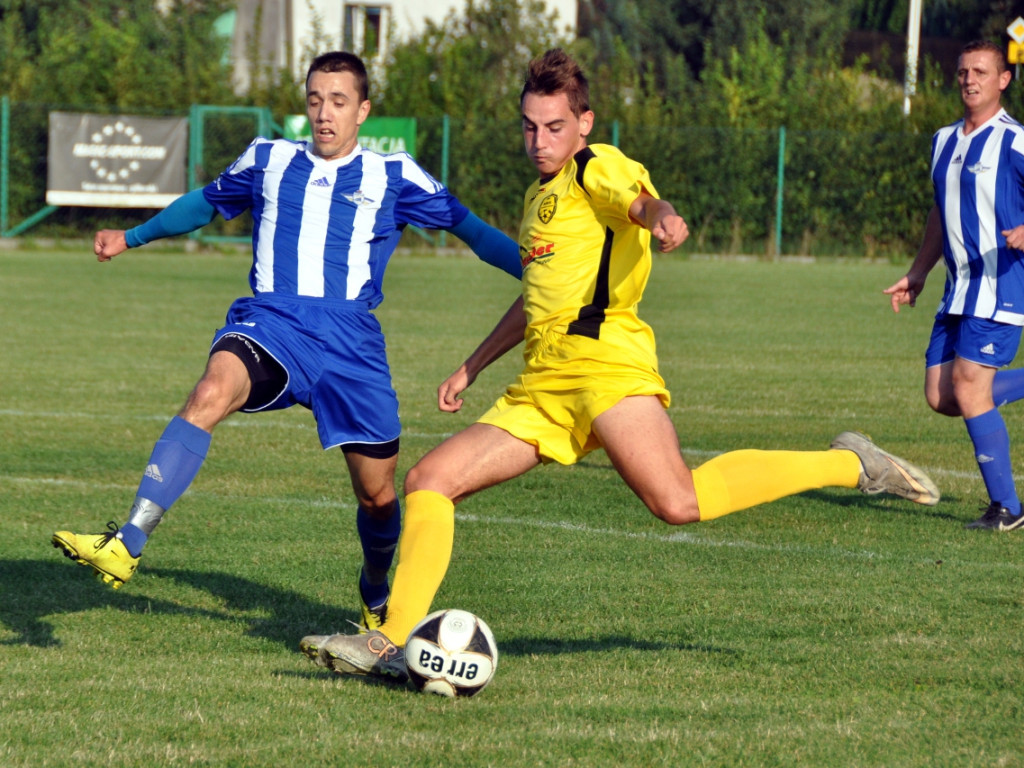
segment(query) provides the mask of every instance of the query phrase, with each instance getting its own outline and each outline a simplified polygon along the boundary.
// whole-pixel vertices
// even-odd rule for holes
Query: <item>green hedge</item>
[[[929,135],[911,133],[786,130],[782,232],[782,254],[897,256],[915,251],[931,195],[928,177]],[[590,140],[610,143],[617,132],[618,146],[647,167],[661,196],[672,201],[691,226],[688,252],[775,255],[775,245],[780,133],[778,128],[753,129],[599,123]],[[482,118],[449,119],[448,187],[479,215],[511,234],[517,230],[524,192],[536,173],[524,154],[520,123]],[[12,105],[9,216],[12,227],[45,206],[47,113],[58,106],[19,103]],[[66,208],[41,221],[27,236],[88,237],[96,227],[131,226],[153,215],[151,210]],[[209,156],[201,160],[203,179],[213,178],[248,142],[252,128],[235,120],[208,120],[203,143]],[[417,157],[430,172],[443,177],[443,118],[419,119]],[[244,234],[237,223],[213,227],[217,234]]]

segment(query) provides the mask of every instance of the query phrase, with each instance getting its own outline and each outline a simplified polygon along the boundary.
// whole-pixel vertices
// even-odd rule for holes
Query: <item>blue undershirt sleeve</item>
[[[517,279],[522,279],[522,267],[518,246],[511,238],[492,226],[487,224],[470,211],[465,218],[458,224],[446,229],[465,242],[481,260],[506,272]]]
[[[202,189],[196,189],[179,197],[164,209],[142,224],[125,232],[125,241],[129,248],[137,247],[158,239],[188,233],[210,223],[216,215],[216,208],[206,200]]]

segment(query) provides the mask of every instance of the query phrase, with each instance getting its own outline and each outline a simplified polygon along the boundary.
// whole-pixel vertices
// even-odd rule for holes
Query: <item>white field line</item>
[[[769,544],[738,539],[709,539],[688,530],[672,529],[666,533],[624,531],[620,529],[596,527],[568,521],[542,520],[504,516],[489,516],[470,513],[456,513],[456,519],[461,523],[563,531],[604,538],[614,538],[711,548],[730,548],[739,550],[813,555],[840,558],[886,561],[893,558],[889,555],[866,549],[851,549],[783,544]],[[133,493],[137,487],[121,484],[108,484],[57,478],[27,478],[0,474],[0,485],[44,486],[77,488],[88,491],[119,491],[127,495]],[[260,497],[260,502],[294,507],[349,512],[352,508],[352,503],[324,498],[316,499]],[[185,494],[240,505],[252,500],[248,497],[205,491],[190,491]],[[1024,564],[1005,561],[985,566],[999,570],[1024,571]],[[943,559],[949,565],[978,565],[971,561]],[[934,557],[908,561],[915,564],[934,564]]]
[[[720,540],[708,539],[688,531],[674,530],[670,533],[630,532],[616,529],[598,528],[562,521],[546,521],[522,518],[494,517],[457,513],[456,518],[461,522],[563,530],[592,535],[685,544],[709,547],[728,547],[747,550],[818,553],[822,552],[835,556],[866,558],[881,558],[885,556],[866,550],[824,549],[784,545],[772,545],[740,540]],[[120,484],[106,484],[63,478],[44,478],[18,477],[0,474],[0,483],[28,485],[77,487],[86,490],[109,490],[133,493],[137,487]],[[229,419],[217,428],[246,427],[285,427],[314,430],[313,423],[303,424],[262,416],[258,419]],[[262,498],[264,502],[320,509],[350,509],[350,504],[328,499]],[[108,419],[110,415],[0,409],[0,416],[34,418],[83,418]],[[931,475],[972,480],[978,476],[976,471],[924,467]],[[201,491],[190,491],[186,493],[226,501],[246,502],[248,498]],[[452,433],[425,433],[403,432],[403,437],[431,439],[440,442]],[[710,458],[722,452],[683,447],[681,452],[687,456]],[[138,420],[168,422],[171,416],[131,416]]]
[[[304,423],[275,419],[267,414],[260,414],[260,418],[230,418],[219,425],[217,429],[234,428],[288,428],[315,431],[315,424],[311,421]],[[32,411],[9,409],[0,409],[0,417],[31,418],[65,418],[109,420],[109,414]],[[978,472],[974,470],[960,470],[922,466],[921,468],[933,475],[958,479],[978,479]],[[416,432],[404,430],[401,437],[413,439],[426,439],[439,442],[451,436],[451,432]],[[681,451],[685,456],[692,457],[709,458],[719,455],[724,452],[682,447]],[[169,415],[158,416],[151,415],[126,416],[122,415],[117,418],[168,423],[173,416]]]

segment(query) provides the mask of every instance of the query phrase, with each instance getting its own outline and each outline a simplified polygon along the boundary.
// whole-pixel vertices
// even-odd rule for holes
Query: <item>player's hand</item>
[[[1020,225],[1012,229],[1002,231],[1001,233],[1006,239],[1007,246],[1020,250],[1024,250],[1024,225]]]
[[[890,296],[892,309],[897,313],[900,311],[900,305],[908,305],[914,308],[920,288],[916,289],[912,287],[908,276],[904,276],[899,281],[883,291],[883,293]]]
[[[99,262],[105,262],[110,260],[127,249],[124,230],[99,230],[94,237],[94,252]]]
[[[467,372],[465,365],[463,365],[446,379],[438,388],[438,406],[441,411],[452,413],[459,412],[464,402],[460,396],[472,383]]]
[[[651,235],[659,241],[659,252],[666,253],[672,251],[684,242],[687,238],[689,233],[687,224],[683,218],[677,214],[671,214],[663,217],[651,228]]]

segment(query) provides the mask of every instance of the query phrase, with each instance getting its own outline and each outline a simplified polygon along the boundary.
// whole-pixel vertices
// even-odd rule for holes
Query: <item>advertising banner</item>
[[[188,133],[188,118],[145,118],[136,116],[51,112],[49,116],[49,139],[46,201],[48,205],[141,208],[163,208],[186,191],[186,173]]]

